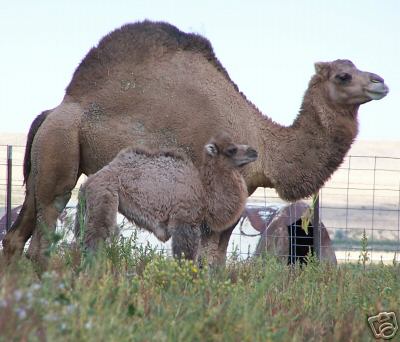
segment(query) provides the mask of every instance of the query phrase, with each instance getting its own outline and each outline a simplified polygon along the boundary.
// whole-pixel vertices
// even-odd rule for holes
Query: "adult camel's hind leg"
[[[47,253],[55,231],[57,219],[59,215],[65,207],[79,176],[79,161],[80,155],[79,151],[78,128],[74,120],[71,117],[71,122],[56,113],[52,113],[42,125],[36,135],[32,148],[32,155],[31,159],[32,165],[33,187],[35,197],[36,217],[36,223],[31,242],[28,251],[28,256],[45,267],[46,261]]]
[[[5,236],[3,240],[3,251],[5,256],[8,261],[14,256],[19,256],[22,254],[26,241],[30,238],[35,227],[36,221],[35,203],[34,194],[29,188],[30,183],[28,180],[26,196],[22,207],[18,217],[10,229]]]
[[[41,204],[37,211],[37,218],[35,228],[33,232],[32,237],[27,253],[28,257],[44,266],[46,263],[47,255],[50,245],[53,241],[58,217],[65,207],[71,196],[71,190],[61,195],[55,197],[53,201],[50,203]]]
[[[3,241],[4,253],[8,261],[14,255],[18,256],[22,253],[25,243],[31,236],[36,224],[36,214],[33,176],[31,173],[31,149],[34,138],[40,127],[50,113],[52,111],[45,111],[38,115],[32,123],[28,133],[24,159],[23,168],[24,180],[26,184],[26,194],[22,208],[16,220]]]

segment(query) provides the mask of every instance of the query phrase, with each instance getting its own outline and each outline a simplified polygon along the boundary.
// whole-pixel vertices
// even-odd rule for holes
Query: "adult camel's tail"
[[[33,140],[37,132],[41,125],[45,120],[47,116],[50,112],[50,110],[45,110],[47,111],[44,111],[35,118],[31,125],[30,129],[28,133],[25,152],[23,164],[23,168],[24,184],[26,184],[31,170],[31,151]]]

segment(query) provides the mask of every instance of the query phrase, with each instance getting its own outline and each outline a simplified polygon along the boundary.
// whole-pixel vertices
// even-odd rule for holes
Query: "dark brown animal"
[[[348,59],[315,64],[316,73],[311,79],[298,116],[290,127],[284,127],[263,116],[253,104],[240,92],[216,57],[208,40],[196,34],[187,34],[168,24],[145,21],[126,25],[105,36],[96,47],[90,50],[75,72],[61,104],[41,116],[31,130],[34,140],[27,147],[25,169],[27,191],[21,215],[3,240],[6,257],[21,253],[26,241],[34,233],[28,252],[34,259],[40,259],[48,245],[41,229],[53,230],[57,217],[68,201],[78,178],[83,173],[89,175],[94,173],[112,160],[120,150],[132,144],[154,149],[167,148],[178,149],[189,156],[197,168],[201,162],[202,148],[210,137],[224,130],[237,142],[255,147],[259,153],[259,160],[241,169],[250,194],[258,187],[274,187],[282,198],[292,201],[309,196],[317,191],[339,166],[357,134],[358,124],[358,109],[361,104],[383,98],[389,91],[383,79],[375,74],[358,70]],[[231,230],[220,233],[214,232],[202,240],[202,251],[218,256],[214,262],[224,262]]]
[[[80,198],[77,211],[75,233],[77,237],[81,236],[86,248],[93,249],[115,233],[117,216],[118,211],[137,225],[154,233],[159,240],[165,242],[172,236],[173,256],[196,260],[200,243],[201,226],[205,223],[212,231],[220,232],[228,228],[237,221],[243,212],[248,194],[247,187],[239,168],[257,159],[257,152],[248,146],[235,144],[228,135],[221,133],[204,146],[203,161],[198,170],[188,158],[173,151],[165,151],[151,152],[147,150],[130,147],[123,150],[107,165],[93,175],[89,177],[80,190]],[[84,237],[80,233],[84,229]]]
[[[281,207],[273,207],[247,206],[242,218],[248,218],[252,226],[262,234],[256,248],[255,255],[259,256],[266,252],[276,256],[284,262],[290,264],[296,262],[304,263],[309,252],[315,250],[313,245],[314,223],[312,214],[310,218],[310,206],[301,200]],[[326,262],[336,265],[337,259],[328,232],[322,221],[319,223],[320,237],[320,260]],[[304,219],[309,220],[307,227],[309,232],[303,231]],[[260,216],[259,211],[265,212],[267,209],[269,216]]]

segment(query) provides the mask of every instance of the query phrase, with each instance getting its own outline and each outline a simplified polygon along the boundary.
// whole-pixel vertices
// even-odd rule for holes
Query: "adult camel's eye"
[[[341,73],[335,76],[335,77],[339,82],[344,83],[348,83],[352,80],[352,76],[348,73]]]

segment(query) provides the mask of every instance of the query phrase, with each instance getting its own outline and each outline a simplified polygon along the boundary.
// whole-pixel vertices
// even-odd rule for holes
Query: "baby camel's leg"
[[[86,215],[86,227],[83,228],[84,234],[83,241],[86,249],[94,251],[109,238],[112,236],[115,231],[117,224],[118,203],[119,203],[117,191],[113,191],[107,188],[103,190],[97,189],[92,189],[88,187],[85,192]]]
[[[87,213],[86,198],[85,187],[81,184],[78,194],[78,202],[76,208],[75,218],[74,225],[74,235],[76,243],[77,243],[81,244],[83,240],[82,240],[84,236],[84,231],[87,224]]]
[[[197,261],[198,254],[200,245],[200,224],[192,226],[188,224],[181,224],[174,229],[172,233],[172,249],[174,257],[180,259],[182,256],[186,259]]]
[[[164,242],[168,241],[170,239],[171,235],[167,226],[161,223],[160,224],[156,226],[153,230],[154,235],[161,241]]]

